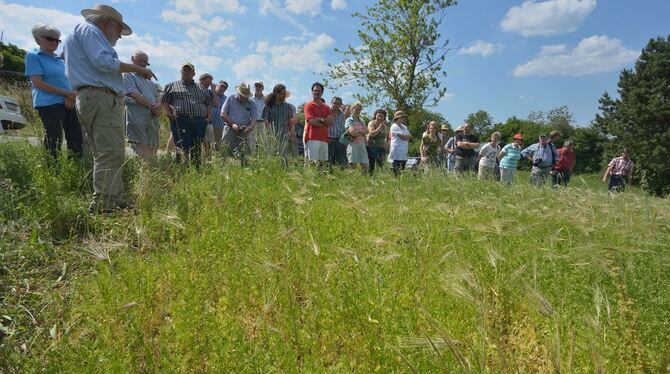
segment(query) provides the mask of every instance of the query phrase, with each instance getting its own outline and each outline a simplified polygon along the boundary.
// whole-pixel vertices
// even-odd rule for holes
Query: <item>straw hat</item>
[[[121,25],[122,27],[121,35],[127,36],[132,34],[132,30],[128,25],[123,22],[123,17],[117,10],[110,6],[106,5],[99,4],[91,9],[85,9],[81,11],[82,16],[86,17],[90,15],[100,15],[113,21]]]
[[[246,83],[241,83],[240,85],[236,86],[236,90],[239,95],[245,97],[249,98],[253,96],[253,94],[248,84]]]
[[[447,125],[445,124],[441,126],[440,130],[449,131],[450,129],[451,128]]]
[[[393,118],[394,121],[399,118],[403,117],[407,118],[408,117],[405,113],[404,111],[400,110],[398,111],[396,111]]]

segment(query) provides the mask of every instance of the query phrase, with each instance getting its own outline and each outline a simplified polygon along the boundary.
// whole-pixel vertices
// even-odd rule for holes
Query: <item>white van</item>
[[[24,128],[26,126],[27,122],[21,113],[21,109],[18,103],[15,99],[5,96],[0,96],[0,133],[4,132],[4,130],[16,130]]]

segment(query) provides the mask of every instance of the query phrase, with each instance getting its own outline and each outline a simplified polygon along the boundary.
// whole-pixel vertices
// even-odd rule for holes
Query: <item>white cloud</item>
[[[296,14],[306,14],[311,16],[315,16],[320,13],[322,0],[285,0],[286,9],[290,12]]]
[[[584,39],[571,51],[564,45],[543,47],[538,55],[530,61],[516,67],[513,74],[517,77],[545,75],[557,75],[580,76],[597,73],[617,70],[630,63],[639,56],[639,52],[624,47],[619,39],[611,39],[606,36],[595,35]]]
[[[53,9],[49,9],[10,3],[0,2],[0,30],[4,30],[4,40],[17,45],[22,48],[27,49],[37,48],[37,46],[32,36],[31,31],[32,26],[38,23],[47,23],[59,29],[63,35],[61,37],[62,40],[73,29],[75,25],[83,20],[81,16]]]
[[[187,25],[201,22],[202,18],[200,14],[194,13],[181,13],[174,10],[166,9],[161,12],[161,16],[163,20],[169,22],[173,22]]]
[[[194,43],[198,45],[203,46],[209,44],[209,36],[212,34],[208,31],[198,27],[191,27],[186,30],[186,36]]]
[[[347,6],[347,4],[345,0],[331,0],[330,7],[334,10],[341,10],[346,8]]]
[[[448,92],[446,92],[439,100],[438,102],[441,103],[447,102],[451,100],[455,97],[455,94]]]
[[[234,50],[238,50],[238,49],[235,43],[236,39],[236,37],[231,35],[222,35],[224,36],[220,36],[214,44],[215,49],[216,48],[229,48]]]
[[[495,53],[501,52],[503,45],[501,44],[496,44],[485,42],[481,40],[478,40],[471,43],[468,47],[460,48],[459,50],[459,54],[464,55],[480,55],[483,57],[488,57]]]
[[[196,13],[201,15],[210,14],[216,12],[235,13],[239,13],[241,14],[246,12],[246,7],[242,5],[239,0],[174,0],[175,9],[179,11],[185,11],[191,13]]]
[[[325,61],[321,52],[334,44],[335,40],[327,34],[323,33],[305,44],[289,44],[273,46],[270,47],[272,62],[275,67],[284,69],[289,68],[296,71],[302,71],[311,70],[315,72],[323,71],[327,66]]]
[[[500,24],[504,31],[513,32],[517,32],[525,36],[544,36],[555,35],[574,31],[582,22],[596,7],[596,0],[551,0],[545,1],[527,0],[520,6],[515,6],[510,9],[504,17]]]
[[[257,54],[251,54],[241,58],[238,62],[233,65],[232,70],[235,74],[237,78],[244,80],[251,81],[256,79],[261,76],[262,72],[266,65],[264,56]]]
[[[256,44],[256,52],[260,54],[263,54],[269,51],[270,50],[268,41],[258,41]]]

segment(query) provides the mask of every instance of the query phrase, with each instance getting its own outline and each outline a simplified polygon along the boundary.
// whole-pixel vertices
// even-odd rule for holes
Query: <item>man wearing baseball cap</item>
[[[119,208],[126,208],[127,204],[123,198],[122,169],[125,157],[124,82],[122,73],[136,73],[145,79],[156,78],[149,68],[120,61],[114,47],[119,38],[132,34],[130,27],[124,23],[122,15],[115,9],[106,5],[97,5],[91,9],[84,9],[81,13],[86,20],[76,25],[64,44],[64,52],[67,75],[73,89],[77,92],[76,103],[77,114],[85,134],[86,141],[93,158],[93,200],[89,208],[89,213],[110,212]]]
[[[207,124],[211,123],[213,102],[212,96],[194,81],[195,66],[188,62],[181,65],[181,79],[167,84],[162,97],[162,103],[167,116],[170,121],[172,135],[176,147],[186,154],[186,161],[191,161],[195,163],[196,167],[200,165],[201,159],[201,150],[205,136]],[[181,157],[178,151],[175,159],[179,162]]]

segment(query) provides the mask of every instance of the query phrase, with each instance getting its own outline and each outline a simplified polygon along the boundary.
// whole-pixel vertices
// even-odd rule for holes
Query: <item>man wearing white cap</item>
[[[120,61],[114,47],[119,38],[132,34],[130,27],[124,23],[122,15],[112,7],[105,5],[97,5],[92,9],[84,9],[81,13],[85,18],[85,22],[79,23],[64,43],[66,73],[73,89],[77,92],[76,108],[93,160],[93,200],[89,209],[89,213],[110,212],[115,209],[128,207],[123,198],[122,169],[125,157],[124,84],[122,72],[134,72],[147,79],[155,77],[152,71],[144,67]]]
[[[221,115],[225,121],[226,127],[224,128],[223,139],[224,144],[233,152],[239,147],[240,143],[245,143],[245,152],[250,146],[248,139],[257,124],[257,108],[255,103],[251,98],[253,95],[248,84],[242,83],[235,87],[237,93],[228,97],[221,110]],[[260,126],[265,126],[261,122]]]
[[[254,93],[251,99],[255,104],[257,110],[256,117],[256,121],[259,122],[254,128],[254,132],[250,135],[248,140],[251,151],[254,152],[259,145],[263,145],[263,147],[267,147],[264,141],[265,139],[265,128],[262,116],[265,106],[265,96],[263,92],[264,88],[264,85],[262,81],[254,82]]]

